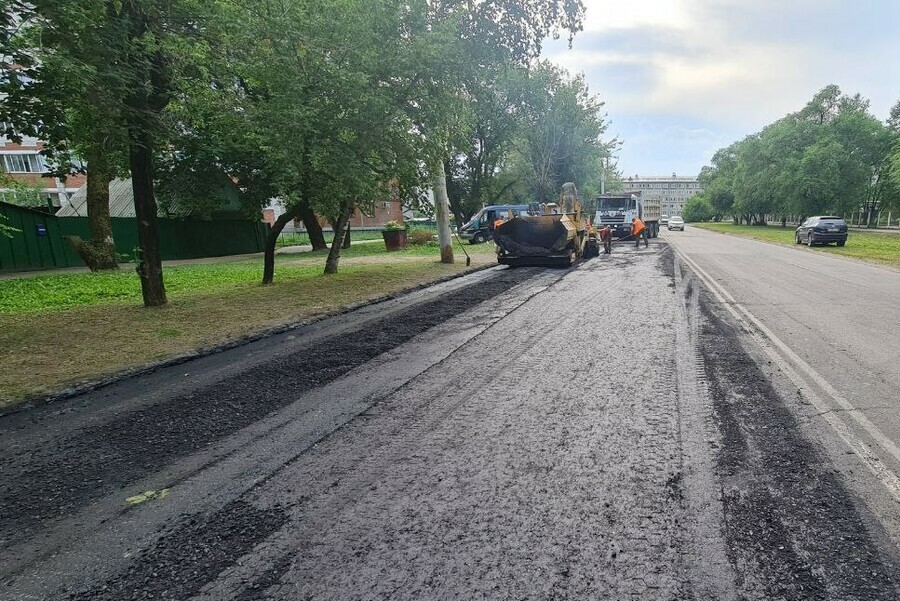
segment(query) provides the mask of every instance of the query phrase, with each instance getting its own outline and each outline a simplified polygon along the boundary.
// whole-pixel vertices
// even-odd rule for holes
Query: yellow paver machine
[[[583,258],[599,255],[599,245],[595,232],[585,218],[575,184],[567,183],[562,186],[559,203],[535,204],[530,205],[529,213],[516,216],[496,227],[494,233],[494,240],[497,246],[498,263],[513,266],[569,266]]]

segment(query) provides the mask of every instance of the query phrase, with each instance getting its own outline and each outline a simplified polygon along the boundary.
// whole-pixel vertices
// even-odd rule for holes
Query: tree
[[[549,202],[556,198],[564,182],[577,182],[583,193],[592,193],[598,186],[602,158],[609,156],[616,141],[605,143],[601,138],[607,127],[601,114],[603,103],[589,91],[583,76],[570,77],[566,71],[549,63],[542,63],[531,71],[523,82],[526,91],[524,101],[524,124],[518,146],[515,167],[524,185],[524,193],[531,202]]]
[[[708,221],[715,216],[715,211],[711,203],[707,197],[707,192],[704,191],[687,199],[684,206],[682,216],[686,222],[695,222]]]
[[[557,36],[564,30],[572,37],[581,27],[584,10],[581,0],[498,0],[474,3],[469,0],[437,0],[429,5],[420,4],[429,42],[425,56],[440,58],[427,66],[423,89],[425,93],[420,112],[421,129],[427,136],[433,154],[428,163],[434,179],[436,213],[442,262],[453,263],[453,256],[449,227],[449,199],[446,193],[445,161],[451,153],[450,144],[456,118],[460,97],[454,98],[454,90],[472,91],[478,89],[482,73],[495,71],[504,66],[529,66],[539,55],[542,42],[549,36]]]
[[[229,41],[213,74],[217,100],[240,114],[241,128],[259,141],[260,171],[269,177],[275,193],[287,205],[287,211],[277,219],[266,245],[263,283],[273,282],[275,238],[287,222],[301,215],[317,213],[327,218],[334,226],[334,239],[325,268],[326,273],[336,272],[347,222],[354,209],[371,209],[375,201],[396,195],[407,198],[423,181],[420,159],[426,141],[412,116],[419,101],[416,46],[423,26],[405,3],[393,0],[328,0],[320,3],[307,0],[270,1],[248,4],[229,3],[232,16],[222,37]]]
[[[195,66],[193,41],[200,39],[216,0],[31,0],[27,7],[40,29],[40,52],[24,58],[21,68],[4,82],[18,119],[23,123],[46,124],[50,131],[39,131],[52,141],[61,141],[49,150],[66,156],[79,150],[94,162],[94,186],[88,197],[99,204],[106,187],[103,179],[108,177],[110,147],[121,153],[131,173],[140,248],[139,274],[145,307],[166,304],[159,248],[154,180],[155,152],[166,145],[168,134],[163,112],[175,96],[183,75]],[[93,234],[96,241],[111,249],[111,235],[101,232]]]
[[[886,126],[870,114],[868,101],[859,95],[845,96],[836,85],[825,87],[802,109],[766,126],[763,130],[717,152],[711,165],[701,172],[700,180],[715,211],[721,214],[729,204],[735,220],[764,224],[766,215],[801,215],[830,213],[847,214],[863,208],[874,226],[874,212],[896,198],[890,150],[897,137],[891,130],[893,115]],[[900,107],[895,112],[900,121]]]
[[[87,212],[91,241],[83,242],[77,237],[76,249],[92,270],[117,268],[115,248],[110,224],[108,186],[122,157],[123,129],[117,126],[117,103],[124,91],[118,78],[112,75],[107,67],[112,58],[109,50],[118,32],[106,16],[108,6],[101,2],[84,2],[36,0],[32,3],[12,2],[18,27],[6,43],[14,47],[15,62],[0,89],[6,96],[0,119],[10,125],[8,135],[18,142],[24,133],[45,141],[44,154],[48,156],[53,167],[52,174],[62,178],[85,169],[80,159],[87,160]]]
[[[456,218],[457,227],[460,227],[485,205],[495,204],[502,195],[517,182],[515,178],[503,173],[502,168],[520,128],[519,115],[520,98],[514,85],[515,77],[505,70],[490,81],[486,77],[478,82],[471,92],[469,120],[461,127],[452,141],[451,155],[444,163],[449,204],[452,212]]]

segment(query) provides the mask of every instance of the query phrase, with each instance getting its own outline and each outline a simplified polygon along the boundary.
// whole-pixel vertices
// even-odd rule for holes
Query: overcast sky
[[[585,29],[576,36],[571,51],[564,40],[547,43],[543,55],[573,72],[584,72],[591,90],[605,100],[610,126],[607,134],[618,136],[624,143],[619,153],[619,166],[625,175],[696,175],[716,150],[793,111],[799,110],[818,90],[833,82],[846,93],[859,93],[870,100],[873,114],[883,121],[900,95],[900,0],[583,0],[586,8]]]

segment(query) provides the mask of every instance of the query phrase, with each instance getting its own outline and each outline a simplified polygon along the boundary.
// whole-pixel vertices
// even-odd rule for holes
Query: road
[[[897,599],[900,578],[888,476],[892,467],[844,445],[866,429],[834,411],[815,419],[815,402],[826,402],[821,382],[800,390],[768,353],[784,352],[726,294],[744,294],[712,266],[729,247],[690,228],[674,241],[682,259],[661,239],[640,251],[625,245],[569,270],[494,268],[84,395],[0,417],[3,473],[0,489],[0,597],[6,599],[642,599]],[[878,354],[853,350],[857,369]],[[781,249],[799,263],[816,260],[791,249]],[[828,419],[854,423],[836,431]]]
[[[762,361],[774,365],[777,371],[769,376],[786,378],[782,388],[795,387],[805,407],[798,408],[810,431],[832,446],[836,457],[850,452],[863,461],[862,468],[878,479],[878,484],[853,474],[858,462],[845,466],[844,473],[860,488],[871,487],[864,495],[882,522],[889,523],[895,543],[900,544],[896,510],[900,495],[900,373],[900,272],[828,255],[817,248],[789,248],[689,227],[685,232],[670,232],[664,237],[697,269],[711,290],[760,345]]]

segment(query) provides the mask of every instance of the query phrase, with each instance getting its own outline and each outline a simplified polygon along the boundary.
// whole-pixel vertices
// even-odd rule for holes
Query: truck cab
[[[631,235],[631,224],[633,219],[638,218],[642,219],[645,223],[649,237],[655,237],[658,233],[660,214],[660,205],[659,200],[642,199],[640,192],[626,192],[614,194],[602,194],[598,199],[594,222],[595,227],[609,226],[615,238],[625,238]]]
[[[495,222],[499,219],[506,221],[518,215],[529,214],[529,205],[489,205],[480,210],[472,219],[462,226],[459,231],[460,238],[466,240],[471,244],[478,244],[492,239]]]

